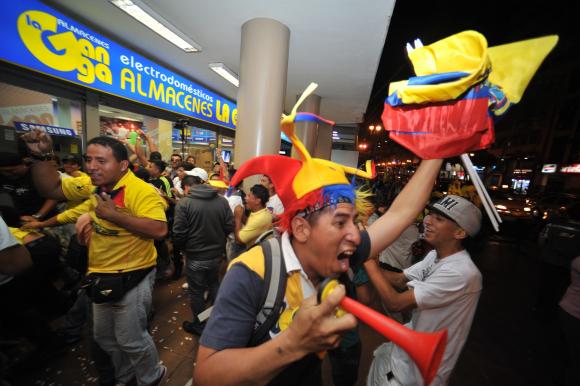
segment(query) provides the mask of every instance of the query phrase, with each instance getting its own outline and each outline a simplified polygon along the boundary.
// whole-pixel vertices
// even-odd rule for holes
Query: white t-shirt
[[[243,206],[243,202],[241,197],[238,195],[231,195],[230,197],[226,196],[229,206],[232,212],[233,214],[235,209],[238,206]]]
[[[403,232],[393,243],[380,253],[379,258],[381,262],[387,263],[394,267],[401,269],[405,269],[411,265],[412,255],[411,247],[414,242],[418,240],[419,236],[419,230],[415,224],[410,224]]]
[[[181,194],[183,194],[183,190],[181,184],[181,180],[176,176],[173,180],[173,185],[176,190]]]
[[[446,385],[469,333],[482,288],[482,275],[471,259],[467,251],[463,250],[440,260],[436,258],[436,251],[433,250],[420,262],[404,270],[404,274],[410,281],[406,284],[413,289],[418,308],[414,310],[412,319],[406,326],[416,331],[433,332],[448,328],[448,338],[444,356],[436,376],[431,385],[436,386]],[[396,379],[404,386],[423,385],[422,378],[415,364],[400,347],[394,346],[391,358],[391,368]]]
[[[276,216],[278,216],[284,212],[284,207],[282,202],[277,194],[275,194],[271,196],[266,204],[266,208],[273,214]]]
[[[0,219],[0,250],[6,249],[15,245],[19,245],[18,241],[10,231],[7,225],[1,216]],[[0,285],[7,284],[14,276],[6,275],[0,273]]]

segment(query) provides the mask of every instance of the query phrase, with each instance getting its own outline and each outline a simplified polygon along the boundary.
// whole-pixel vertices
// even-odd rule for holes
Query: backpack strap
[[[251,338],[249,342],[250,347],[256,346],[266,335],[278,319],[283,301],[285,292],[287,278],[286,269],[281,249],[280,239],[273,237],[266,240],[261,243],[265,261],[265,267],[264,278],[265,292],[263,297],[262,306],[256,317],[256,324]]]

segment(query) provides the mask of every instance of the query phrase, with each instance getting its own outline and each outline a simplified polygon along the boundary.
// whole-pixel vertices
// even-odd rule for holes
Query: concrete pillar
[[[313,157],[329,160],[331,160],[332,148],[332,127],[328,125],[319,125],[318,130],[318,134],[315,151]]]
[[[87,92],[85,108],[84,115],[84,128],[83,132],[84,136],[83,145],[83,153],[86,152],[86,145],[87,141],[93,138],[101,135],[100,128],[100,120],[99,107],[98,94],[91,92]]]
[[[305,121],[295,123],[296,135],[302,142],[310,154],[313,155],[315,151],[317,142],[318,132],[318,124],[314,122]],[[300,106],[299,111],[313,113],[319,115],[320,111],[320,105],[321,97],[315,94],[311,94]],[[293,146],[291,155],[293,158],[300,159],[298,152],[297,152]],[[300,96],[301,95],[297,95],[297,101]]]
[[[247,160],[259,155],[270,154],[278,154],[280,147],[280,121],[283,110],[287,79],[289,44],[290,31],[286,26],[275,20],[264,18],[257,18],[247,21],[242,27],[240,70],[240,85],[238,93],[238,121],[235,138],[236,160],[236,167],[241,166]]]
[[[173,122],[161,119],[158,119],[158,141],[159,152],[162,154],[163,158],[169,160],[170,156],[173,152],[172,134],[173,126]]]

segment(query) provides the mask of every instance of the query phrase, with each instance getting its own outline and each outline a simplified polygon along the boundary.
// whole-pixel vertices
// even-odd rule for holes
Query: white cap
[[[475,236],[480,230],[482,216],[481,212],[474,204],[462,197],[453,195],[449,195],[442,198],[432,205],[431,207],[454,221],[471,236]]]
[[[200,178],[203,182],[206,182],[208,180],[208,176],[207,172],[204,169],[197,167],[189,171],[184,172],[188,175],[193,176]]]

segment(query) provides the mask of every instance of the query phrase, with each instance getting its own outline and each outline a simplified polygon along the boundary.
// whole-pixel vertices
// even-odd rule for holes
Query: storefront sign
[[[163,67],[92,31],[88,28],[35,0],[5,1],[0,18],[0,29],[2,38],[0,53],[0,59],[42,73],[86,87],[232,129],[235,129],[237,122],[237,107],[234,103]]]
[[[531,169],[514,169],[513,174],[528,174],[533,172],[533,170]]]
[[[40,130],[45,132],[51,135],[73,137],[77,137],[77,133],[73,129],[60,127],[56,126],[45,125],[33,123],[21,122],[14,122],[14,127],[17,132],[28,132],[34,130]]]
[[[557,164],[544,164],[541,171],[543,173],[547,173],[545,174],[551,173],[555,173],[557,169]]]
[[[570,164],[572,165],[564,166],[560,169],[561,173],[573,174],[577,174],[580,173],[580,164]]]

